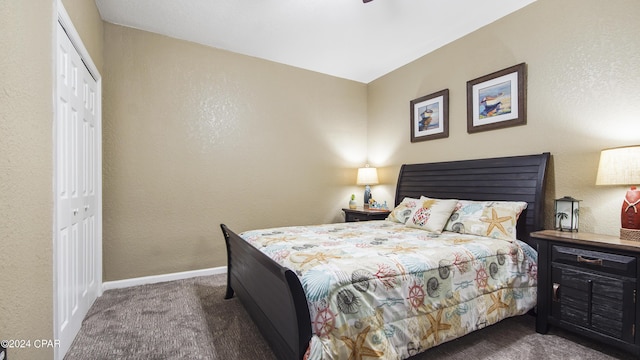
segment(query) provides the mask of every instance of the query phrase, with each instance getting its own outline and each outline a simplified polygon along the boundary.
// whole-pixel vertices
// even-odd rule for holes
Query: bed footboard
[[[311,337],[311,323],[309,310],[302,286],[296,274],[289,269],[281,266],[230,230],[222,223],[221,228],[226,242],[228,266],[227,273],[227,288],[225,299],[231,298],[236,294],[252,318],[271,347],[278,359],[289,360],[298,360],[302,359],[307,348]]]

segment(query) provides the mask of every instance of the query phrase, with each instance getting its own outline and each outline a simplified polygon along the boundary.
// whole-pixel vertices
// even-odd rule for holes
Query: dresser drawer
[[[553,318],[560,320],[585,329],[590,329],[625,341],[634,342],[633,320],[635,316],[634,293],[635,282],[628,279],[599,275],[570,265],[554,264],[551,270],[553,287],[552,291],[551,314]]]
[[[360,214],[348,213],[345,216],[345,221],[348,222],[368,221],[368,216],[364,214]]]
[[[554,263],[560,263],[575,266],[579,268],[592,269],[608,273],[617,274],[634,278],[636,277],[636,258],[628,256],[600,251],[588,250],[578,248],[556,245],[552,245],[551,261]]]
[[[348,222],[369,221],[372,220],[382,220],[386,219],[390,211],[386,210],[370,209],[362,209],[358,210],[352,209],[346,209],[342,208],[345,214],[345,221]]]

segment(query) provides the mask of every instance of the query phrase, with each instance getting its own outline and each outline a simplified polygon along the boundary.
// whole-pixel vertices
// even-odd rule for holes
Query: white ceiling
[[[536,0],[375,0],[365,4],[360,0],[95,0],[102,19],[112,23],[161,34],[210,46],[360,82],[367,83],[475,30],[531,3]]]

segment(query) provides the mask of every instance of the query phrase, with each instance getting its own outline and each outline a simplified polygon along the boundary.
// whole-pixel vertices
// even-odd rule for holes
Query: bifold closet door
[[[54,311],[55,335],[60,342],[57,357],[62,358],[79,330],[83,319],[99,292],[99,276],[96,272],[97,253],[96,214],[97,177],[101,172],[97,165],[97,160],[100,138],[96,123],[97,84],[70,40],[62,26],[57,24],[56,85],[55,152],[55,192],[56,196],[54,253],[55,301]]]

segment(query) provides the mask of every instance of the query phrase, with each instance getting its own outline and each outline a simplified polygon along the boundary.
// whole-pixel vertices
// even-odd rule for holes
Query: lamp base
[[[625,240],[629,240],[636,241],[640,242],[640,230],[632,229],[620,228],[620,239]]]
[[[369,201],[371,198],[372,197],[370,187],[371,186],[367,185],[365,186],[364,197],[364,203],[363,205],[364,209],[368,209],[369,207]]]
[[[638,211],[640,206],[640,190],[635,187],[637,186],[631,186],[630,190],[626,192],[621,211],[621,228],[628,229],[640,229],[640,212]]]

